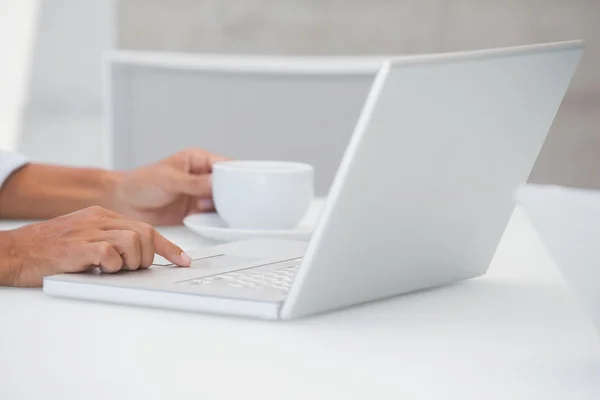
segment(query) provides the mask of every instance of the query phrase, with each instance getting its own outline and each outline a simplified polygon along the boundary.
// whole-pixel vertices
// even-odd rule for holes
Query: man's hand
[[[38,287],[42,285],[43,277],[61,273],[81,272],[96,267],[107,273],[112,273],[122,270],[135,270],[139,268],[147,268],[152,264],[155,253],[180,266],[190,266],[191,259],[178,247],[163,237],[148,224],[131,220],[114,212],[94,206],[44,222],[30,225],[11,231],[0,232],[0,285],[5,286]]]
[[[180,152],[166,159],[155,164],[140,168],[124,175],[115,189],[111,208],[127,216],[156,225],[167,225],[180,224],[185,216],[189,214],[214,210],[212,199],[212,191],[211,176],[213,163],[227,159],[200,149],[188,149]]]
[[[9,175],[0,190],[0,218],[23,219],[49,219],[95,205],[110,209],[128,217],[156,225],[179,225],[185,216],[196,212],[213,211],[211,175],[213,163],[226,159],[201,149],[188,149],[180,152],[160,162],[126,173],[95,168],[80,168],[32,163],[26,165]]]

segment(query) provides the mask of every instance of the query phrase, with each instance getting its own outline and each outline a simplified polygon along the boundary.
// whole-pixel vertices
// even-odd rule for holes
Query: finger
[[[101,240],[110,243],[123,260],[123,264],[122,269],[127,270],[136,270],[141,266],[142,252],[142,247],[140,235],[135,230],[113,230],[105,232]]]
[[[191,258],[180,248],[173,243],[169,241],[161,235],[153,228],[147,224],[127,219],[117,214],[118,218],[108,218],[104,220],[101,226],[104,230],[134,230],[140,234],[140,239],[142,250],[143,264],[149,266],[152,262],[154,258],[154,253],[159,254],[171,262],[180,266],[189,266],[191,263]],[[148,261],[152,256],[152,261]],[[147,242],[152,239],[151,243]]]
[[[138,232],[141,246],[141,253],[140,268],[145,269],[149,268],[152,264],[154,260],[155,252],[154,237],[156,233],[155,229],[149,224],[140,222],[134,222],[134,228]]]
[[[187,162],[191,172],[195,174],[203,174],[212,172],[212,167],[214,163],[229,160],[226,157],[216,154],[210,152],[203,149],[193,148],[185,151],[185,155],[187,158]]]
[[[194,214],[210,212],[215,212],[215,208],[213,200],[209,198],[192,198],[189,205],[187,215]]]
[[[129,237],[123,237],[123,233],[120,237],[132,246],[131,241],[136,241],[140,253],[132,254],[135,258],[130,261],[128,261],[128,266],[135,266],[135,268],[149,268],[153,262],[155,254],[155,242],[154,237],[156,233],[155,229],[149,224],[124,218],[117,218],[104,221],[102,229],[109,232],[114,232],[129,231]],[[114,236],[112,243],[117,243],[113,241],[119,238]],[[136,264],[129,264],[129,262],[134,262]],[[125,250],[120,247],[119,250]],[[137,236],[135,239],[133,235]]]
[[[212,197],[212,180],[210,174],[200,174],[200,175],[182,172],[172,169],[168,169],[162,181],[162,187],[169,192],[176,194],[183,194],[198,197],[208,198]]]
[[[165,238],[157,232],[155,232],[154,237],[154,244],[156,253],[165,258],[169,261],[179,266],[186,267],[190,266],[191,262],[191,258],[179,247]]]
[[[207,199],[201,199],[203,198],[199,199],[198,200],[195,205],[197,209],[201,212],[206,212],[213,211],[215,210],[215,206],[213,200],[209,198]]]
[[[86,264],[89,265],[99,266],[101,271],[105,273],[113,273],[119,271],[123,265],[123,259],[111,244],[107,242],[97,242],[85,245],[88,258]]]

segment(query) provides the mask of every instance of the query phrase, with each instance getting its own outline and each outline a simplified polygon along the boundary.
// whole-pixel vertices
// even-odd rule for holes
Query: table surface
[[[399,297],[292,322],[271,322],[50,298],[39,289],[0,288],[0,399],[104,399],[143,398],[147,399],[296,398],[491,399],[600,399],[600,337],[555,268],[521,210],[516,209],[488,273],[484,277],[430,291]],[[165,235],[185,248],[209,244],[183,227],[161,229]],[[0,229],[9,229],[22,223],[2,222]]]

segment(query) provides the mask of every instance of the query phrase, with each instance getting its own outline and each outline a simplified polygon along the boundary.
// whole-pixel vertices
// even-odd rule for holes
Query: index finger
[[[208,173],[212,171],[212,167],[215,163],[229,160],[229,158],[216,154],[210,152],[202,149],[189,149],[187,153],[188,160],[190,168],[190,172],[197,174],[200,173]]]
[[[155,230],[154,237],[154,242],[155,252],[159,255],[163,257],[172,263],[182,267],[187,267],[191,265],[191,260],[190,256],[185,253],[182,249],[167,239]]]

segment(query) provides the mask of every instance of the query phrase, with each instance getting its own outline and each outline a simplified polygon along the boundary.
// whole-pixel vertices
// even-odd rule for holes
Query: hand
[[[180,152],[158,163],[137,169],[125,175],[118,185],[114,195],[112,208],[129,217],[155,225],[168,225],[181,224],[184,217],[190,214],[209,211],[213,211],[211,175],[213,163],[227,159],[201,149],[188,149]]]
[[[29,225],[12,231],[0,232],[0,285],[10,286],[33,287],[42,285],[43,277],[61,273],[82,272],[95,267],[106,273],[112,273],[122,270],[135,270],[139,268],[147,268],[152,264],[155,252],[178,266],[190,266],[191,259],[178,247],[156,232],[150,225],[128,219],[114,212],[98,207],[91,207],[41,223]]]

